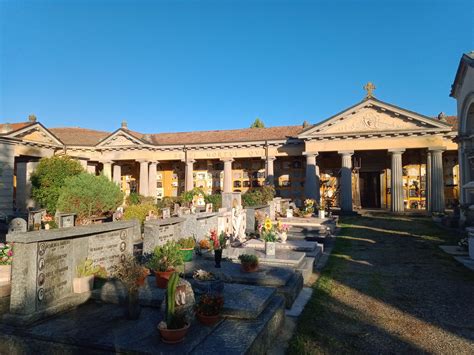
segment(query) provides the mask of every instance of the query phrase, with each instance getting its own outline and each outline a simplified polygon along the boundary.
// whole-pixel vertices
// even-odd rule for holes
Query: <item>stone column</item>
[[[189,160],[185,161],[185,191],[189,191],[193,189],[194,187],[193,169],[193,165],[195,162],[195,160]]]
[[[432,182],[431,187],[431,212],[438,212],[443,213],[445,210],[444,183],[443,163],[442,156],[444,148],[430,148],[432,156],[431,169],[431,178]]]
[[[96,167],[95,163],[94,165],[89,165],[88,163],[87,168],[87,172],[94,175],[96,174]]]
[[[388,150],[391,155],[391,212],[404,212],[404,205],[403,182],[403,174],[402,155],[405,150]]]
[[[121,166],[118,164],[114,164],[113,167],[113,180],[120,188],[121,186]]]
[[[231,158],[225,158],[227,159],[222,159],[220,160],[224,162],[224,181],[223,192],[229,193],[228,192],[233,192],[232,181],[232,165],[233,159]]]
[[[140,160],[139,159],[140,166],[139,187],[139,191],[140,195],[147,196],[148,196],[148,184],[149,186],[148,180],[149,176],[148,167],[148,161]]]
[[[83,159],[78,159],[77,161],[80,163],[83,168],[83,169],[87,171],[87,160]]]
[[[274,162],[276,159],[276,157],[268,156],[264,158],[265,160],[266,179],[266,183],[269,185],[274,186]]]
[[[30,179],[31,175],[35,169],[39,162],[18,162],[16,168],[17,185],[16,186],[16,207],[21,211],[26,211],[30,208],[35,207],[35,203],[31,196],[31,187],[32,187]]]
[[[1,212],[7,215],[13,215],[14,181],[14,169],[15,163],[14,146],[15,142],[6,141],[2,142],[0,138],[0,151],[2,152],[0,155],[0,212]]]
[[[316,161],[318,154],[317,152],[304,152],[303,155],[306,155],[306,169],[304,189],[305,191],[305,197],[315,199],[319,205],[320,199],[320,195],[319,168],[317,165]]]
[[[431,184],[432,186],[431,177],[432,153],[428,149],[427,153],[426,164],[426,171],[425,186],[426,204],[425,208],[429,213],[431,210]]]
[[[341,211],[346,212],[353,212],[352,205],[352,158],[351,158],[354,153],[353,151],[340,151],[338,152],[341,156],[342,164],[341,170],[340,185],[340,203]]]
[[[112,162],[108,161],[104,161],[106,162],[102,162],[103,166],[103,172],[104,176],[105,176],[110,180],[112,180]]]
[[[157,162],[151,162],[149,166],[149,185],[148,190],[149,196],[153,197],[155,200],[157,197]]]

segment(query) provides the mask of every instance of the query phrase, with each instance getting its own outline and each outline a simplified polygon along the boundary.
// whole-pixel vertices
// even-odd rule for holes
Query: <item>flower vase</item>
[[[217,249],[215,250],[214,251],[215,267],[217,268],[221,268],[222,253],[222,249]]]
[[[318,215],[319,213],[319,218],[322,219],[326,218],[325,217],[325,210],[319,210]]]
[[[141,312],[141,309],[139,301],[139,295],[138,288],[136,289],[132,289],[128,290],[127,297],[126,295],[125,314],[127,319],[134,320],[138,319]]]
[[[265,242],[265,254],[269,256],[275,256],[276,250],[276,243],[274,242]]]
[[[281,232],[280,235],[281,242],[285,244],[287,240],[287,232]]]

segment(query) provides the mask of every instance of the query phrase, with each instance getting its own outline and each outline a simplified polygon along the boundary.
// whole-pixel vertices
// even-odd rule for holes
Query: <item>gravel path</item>
[[[474,273],[458,263],[439,249],[439,244],[456,244],[456,233],[437,228],[429,218],[374,216],[370,217],[346,217],[341,220],[341,229],[332,254],[318,281],[314,286],[315,292],[298,321],[297,329],[290,343],[289,353],[301,354],[306,353],[407,353],[474,354]]]

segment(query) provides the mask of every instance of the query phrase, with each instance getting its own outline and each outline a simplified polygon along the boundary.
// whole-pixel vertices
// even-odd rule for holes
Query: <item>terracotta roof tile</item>
[[[3,134],[7,134],[11,132],[16,131],[23,128],[28,126],[34,124],[34,122],[21,122],[17,123],[10,123],[0,124],[0,135]]]
[[[458,123],[457,116],[447,116],[446,119],[447,124],[451,126],[452,126],[453,130],[457,131],[458,129]]]
[[[50,128],[49,130],[63,142],[64,144],[69,145],[93,146],[111,134],[109,132],[87,129],[76,127],[65,127],[63,128]]]

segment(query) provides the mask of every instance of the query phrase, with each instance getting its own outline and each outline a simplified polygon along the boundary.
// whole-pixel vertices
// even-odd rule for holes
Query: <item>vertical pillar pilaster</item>
[[[139,188],[139,193],[144,196],[148,196],[148,184],[149,186],[148,180],[149,176],[147,175],[149,174],[148,169],[148,161],[145,161],[141,160],[143,161],[138,161],[140,164]]]
[[[443,159],[442,161],[443,148],[430,148],[432,156],[431,169],[431,178],[432,182],[431,187],[431,211],[443,213],[445,210],[444,182]]]
[[[103,163],[102,161],[103,167],[103,172],[104,176],[105,176],[110,180],[112,180],[112,162],[110,161],[104,161]]]
[[[153,197],[155,200],[157,197],[157,162],[151,162],[149,166],[149,185],[148,190],[149,196]]]
[[[194,187],[193,169],[193,165],[195,162],[195,160],[186,160],[185,163],[185,191],[189,191],[193,189]]]
[[[306,163],[305,182],[304,186],[305,196],[307,198],[315,199],[319,204],[320,200],[320,193],[319,172],[319,168],[317,164],[317,160],[318,152],[305,152],[302,154],[306,156]]]
[[[119,186],[121,186],[121,166],[118,164],[114,164],[113,169],[113,181]]]
[[[388,150],[391,155],[391,212],[404,212],[404,205],[403,182],[403,174],[402,155],[405,150]]]
[[[228,192],[232,192],[233,188],[232,187],[232,165],[233,159],[231,158],[225,158],[227,159],[222,159],[220,160],[224,162],[224,181],[223,192],[228,193]]]
[[[338,152],[341,156],[342,164],[341,164],[340,193],[340,207],[343,212],[353,212],[352,199],[352,155],[355,153],[352,151],[340,151]]]
[[[266,179],[266,183],[269,185],[274,186],[274,162],[276,159],[276,157],[268,156],[262,159],[265,159],[265,167]]]

